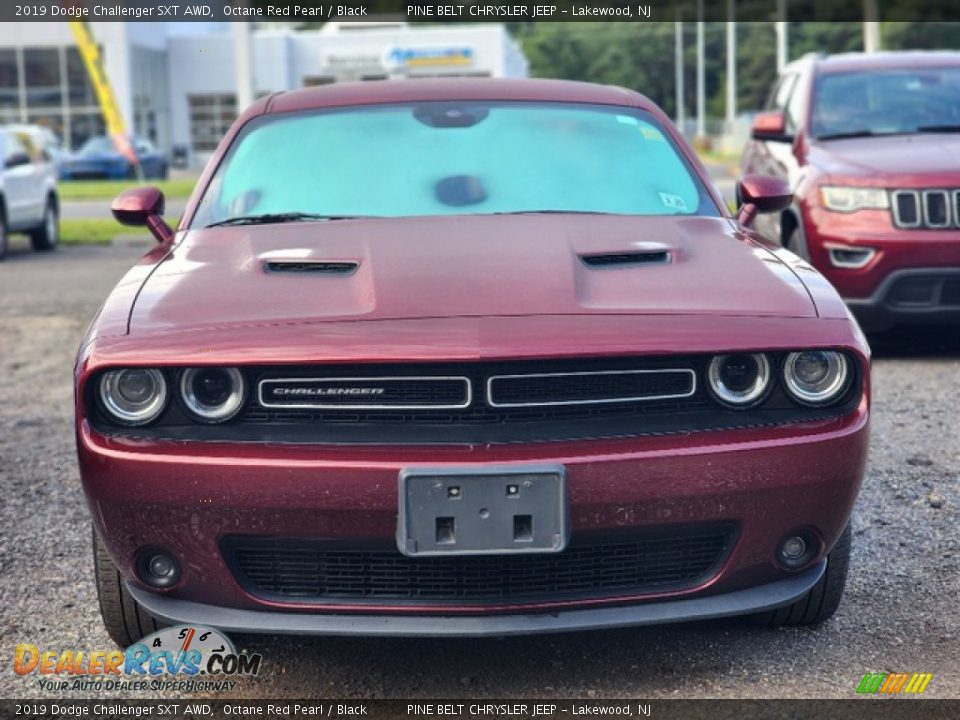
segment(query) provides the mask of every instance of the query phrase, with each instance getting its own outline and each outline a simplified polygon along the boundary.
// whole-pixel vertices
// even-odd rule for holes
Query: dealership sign
[[[474,61],[474,50],[469,47],[420,47],[416,48],[390,47],[385,50],[383,64],[389,70],[445,66],[465,66],[472,65]]]

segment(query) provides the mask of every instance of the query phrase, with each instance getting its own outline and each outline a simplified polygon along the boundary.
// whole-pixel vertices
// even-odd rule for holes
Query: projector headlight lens
[[[733,354],[716,356],[710,361],[707,371],[708,386],[715,397],[723,404],[734,407],[742,408],[754,405],[763,399],[771,385],[772,375],[770,362],[764,354]]]
[[[189,412],[202,422],[219,423],[227,421],[239,412],[246,397],[246,384],[241,372],[235,368],[189,368],[180,375],[180,393],[183,403]]]
[[[116,421],[124,425],[137,426],[146,424],[157,418],[165,407],[168,395],[165,377],[159,370],[147,368],[131,368],[109,371],[101,377],[99,390],[101,403],[106,412]]]
[[[789,354],[784,364],[784,381],[791,396],[802,404],[816,406],[828,404],[842,396],[848,387],[850,376],[849,362],[845,356],[839,352],[823,350],[809,350]]]

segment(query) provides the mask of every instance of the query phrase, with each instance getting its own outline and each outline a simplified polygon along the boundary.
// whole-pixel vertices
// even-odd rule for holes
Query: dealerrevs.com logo
[[[229,691],[237,685],[236,676],[253,676],[259,673],[262,656],[258,654],[238,653],[230,639],[215,629],[199,626],[176,626],[161,630],[133,644],[125,650],[96,651],[42,649],[31,643],[20,643],[15,648],[14,671],[21,676],[38,676],[39,687],[45,691],[72,690],[88,691],[109,690],[171,690],[181,692],[208,691]]]

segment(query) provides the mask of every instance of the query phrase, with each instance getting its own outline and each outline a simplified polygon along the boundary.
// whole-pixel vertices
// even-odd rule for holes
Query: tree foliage
[[[557,22],[553,23],[517,23],[510,26],[529,60],[531,76],[572,79],[624,86],[646,94],[671,115],[675,115],[675,25],[670,22]],[[737,27],[737,103],[739,112],[755,110],[762,106],[776,75],[776,42],[773,22],[738,22]],[[856,22],[805,22],[789,24],[789,59],[795,59],[809,52],[832,53],[859,51],[863,48],[863,25]],[[881,25],[883,49],[960,49],[960,35],[955,24],[908,22],[886,22]],[[726,50],[726,22],[707,22],[705,26],[705,83],[709,114],[718,117],[725,113]],[[691,113],[695,105],[696,81],[696,22],[683,23],[685,106]]]

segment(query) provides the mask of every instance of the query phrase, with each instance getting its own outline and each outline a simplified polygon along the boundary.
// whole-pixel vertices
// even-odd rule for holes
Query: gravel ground
[[[960,584],[960,539],[957,510],[960,500],[960,434],[956,422],[960,398],[960,341],[946,342],[943,334],[888,338],[875,344],[875,400],[871,464],[856,512],[853,563],[845,600],[834,620],[817,629],[766,630],[731,621],[569,635],[481,641],[238,637],[238,645],[264,654],[262,676],[238,684],[237,697],[642,697],[850,697],[864,671],[933,671],[927,697],[960,697],[960,614],[956,613]],[[72,432],[71,369],[76,346],[100,300],[144,249],[135,247],[65,248],[52,255],[34,255],[17,243],[7,262],[0,264],[0,493],[0,698],[42,696],[35,677],[19,678],[11,670],[15,643],[29,641],[46,648],[105,649],[112,646],[100,623],[92,578],[88,517],[78,480]]]

